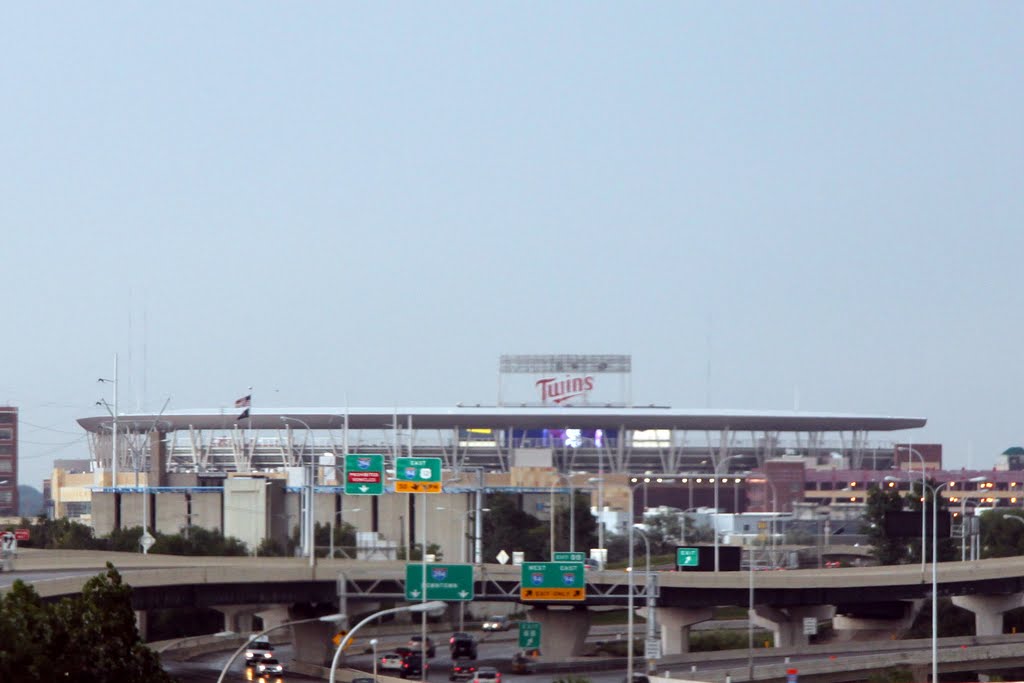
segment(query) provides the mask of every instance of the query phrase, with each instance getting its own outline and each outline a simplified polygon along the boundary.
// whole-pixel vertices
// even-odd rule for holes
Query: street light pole
[[[490,508],[482,508],[475,510],[471,508],[460,513],[462,521],[461,558],[463,564],[468,563],[467,552],[467,521],[470,514],[477,513],[479,519],[480,513],[490,512]],[[465,601],[459,601],[459,630],[463,632],[464,628]],[[480,564],[479,560],[474,559],[474,565]]]
[[[931,683],[938,683],[937,630],[938,626],[937,609],[937,551],[938,539],[937,512],[939,505],[939,496],[942,489],[956,482],[948,481],[933,487],[928,487],[932,494],[932,556],[931,591],[932,595],[931,606],[932,615],[931,634]],[[985,477],[976,477],[967,480],[971,482],[977,482],[986,481]]]
[[[555,472],[555,478],[549,489],[549,523],[550,529],[549,533],[550,557],[553,557],[555,550],[555,518],[556,516],[554,504],[554,487],[559,478],[564,478],[568,485],[570,498],[569,514],[570,516],[570,552],[574,551],[575,522],[574,505],[574,489],[571,477],[559,472]]]
[[[931,609],[932,613],[931,636],[931,683],[938,683],[937,636],[937,548],[938,534],[937,523],[938,497],[941,490],[951,482],[946,482],[932,488],[932,536],[932,561],[931,590],[932,594]],[[924,489],[922,493],[926,500]]]
[[[305,527],[308,547],[309,566],[314,568],[316,563],[314,514],[315,480],[315,466],[314,462],[315,440],[311,444],[310,462],[307,486],[307,494],[306,517],[303,526]],[[307,429],[307,434],[312,435],[312,430],[306,422],[298,418],[283,416],[279,417],[284,422],[293,421],[302,424]]]
[[[654,638],[656,625],[654,618],[654,610],[653,599],[651,594],[650,547],[648,536],[645,531],[631,525],[631,531],[639,532],[644,540],[645,544],[645,554],[646,558],[645,567],[645,577],[644,592],[646,597],[647,615],[646,613],[647,629],[647,640]],[[631,577],[633,572],[631,568]]]
[[[713,531],[714,539],[714,571],[716,574],[719,570],[719,527],[718,523],[719,505],[719,469],[730,460],[739,456],[741,454],[735,454],[726,457],[715,464],[714,471],[713,489],[714,493]]]
[[[377,657],[377,651],[378,639],[374,638],[369,641],[373,651],[373,679],[374,683],[377,683],[377,668],[378,664]]]
[[[633,658],[634,596],[634,539],[633,534],[635,526],[634,519],[635,492],[638,487],[643,486],[651,482],[651,477],[644,477],[641,481],[634,477],[629,481],[633,484],[629,487],[628,530],[628,568],[627,627],[627,672],[626,683],[633,683],[634,665]],[[675,480],[680,477],[657,477],[658,483],[668,480]],[[647,556],[648,560],[647,569],[649,582],[649,543]],[[652,619],[652,613],[648,613],[648,619]],[[645,534],[645,544],[647,539]]]
[[[423,613],[444,609],[447,604],[442,601],[428,601],[430,602],[415,603],[383,610],[370,615],[351,628],[339,644],[334,654],[330,668],[329,683],[336,683],[336,671],[340,656],[360,628],[371,621],[387,615],[404,612]],[[426,670],[426,661],[425,658],[422,662],[422,668]]]
[[[927,536],[926,529],[926,510],[925,499],[926,493],[925,489],[927,480],[926,477],[926,467],[923,455],[908,443],[907,448],[909,453],[919,459],[921,464],[921,474],[922,492],[921,490],[922,503],[921,536],[922,540],[921,545],[921,568],[922,580],[925,572],[926,556],[926,540]]]

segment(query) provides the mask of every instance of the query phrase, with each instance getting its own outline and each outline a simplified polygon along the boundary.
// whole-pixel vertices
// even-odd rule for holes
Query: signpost
[[[14,530],[15,539],[20,542],[21,541],[26,541],[30,540],[30,529],[26,528],[19,528]]]
[[[584,566],[582,562],[526,562],[521,565],[521,600],[528,601],[544,600],[549,601],[585,601],[585,581]]]
[[[524,621],[519,623],[518,632],[518,647],[522,650],[536,650],[540,648],[541,640],[541,623],[537,622],[528,622]]]
[[[396,474],[395,493],[440,493],[442,489],[441,478],[441,458],[420,458],[398,457],[396,461]]]
[[[144,530],[140,538],[140,545],[142,549],[143,554],[148,554],[149,549],[156,543],[156,539],[147,531],[149,530]]]
[[[0,534],[0,568],[4,571],[14,571],[14,559],[17,549],[17,540],[15,532],[7,531]]]
[[[645,659],[650,660],[656,660],[661,659],[661,640],[658,638],[645,638]]]
[[[585,552],[563,552],[553,552],[552,562],[584,562],[586,558]]]
[[[677,547],[677,566],[682,567],[695,567],[699,565],[699,548],[681,547]]]
[[[406,565],[405,598],[410,601],[433,600],[466,602],[474,600],[473,564],[435,564],[411,563]],[[427,566],[426,597],[423,596],[423,566]]]
[[[384,456],[379,454],[346,454],[345,459],[345,482],[344,491],[345,495],[381,495],[384,491]]]

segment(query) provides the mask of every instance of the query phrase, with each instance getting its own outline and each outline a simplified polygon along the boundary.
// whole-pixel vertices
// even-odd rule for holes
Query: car
[[[477,668],[475,665],[456,661],[452,663],[449,673],[449,681],[464,680],[470,680],[474,678]]]
[[[490,616],[485,619],[482,624],[482,629],[485,631],[508,631],[512,624],[507,616]]]
[[[471,679],[472,683],[501,683],[501,674],[495,667],[479,667],[476,672],[473,678]]]
[[[512,664],[512,673],[521,674],[529,674],[533,673],[532,661],[525,651],[517,651],[513,657]]]
[[[449,639],[449,655],[451,659],[466,658],[474,660],[477,658],[477,642],[475,638],[468,633],[462,632],[455,632]]]
[[[251,667],[255,666],[260,662],[274,657],[273,648],[269,641],[265,640],[253,640],[247,647],[245,653],[245,660],[246,666]]]
[[[258,678],[262,680],[271,680],[275,679],[279,680],[283,675],[284,667],[276,658],[270,657],[262,660],[257,663],[255,667],[255,673]]]
[[[378,668],[382,671],[399,671],[402,669],[403,655],[397,652],[391,652],[381,656],[378,662]]]
[[[422,644],[423,636],[419,635],[413,635],[409,640],[408,647],[418,653],[422,651],[423,647]],[[426,653],[428,658],[433,658],[436,653],[436,647],[432,639],[428,635],[426,638]]]
[[[398,674],[402,678],[406,678],[410,676],[422,676],[425,667],[429,671],[429,664],[425,664],[419,652],[411,652],[402,658],[402,664]]]

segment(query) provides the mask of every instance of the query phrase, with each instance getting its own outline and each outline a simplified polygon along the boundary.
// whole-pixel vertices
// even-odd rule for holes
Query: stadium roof
[[[347,412],[350,429],[390,429],[396,420],[403,429],[411,421],[413,429],[495,428],[513,427],[531,429],[553,428],[606,429],[624,428],[631,430],[662,429],[713,431],[728,429],[732,431],[800,432],[893,431],[924,427],[927,418],[787,411],[683,410],[661,407],[514,407],[458,406],[447,408],[351,408]],[[258,411],[251,410],[248,418],[239,419],[242,411],[235,409],[176,411],[159,414],[121,414],[118,424],[133,431],[145,431],[155,427],[162,431],[243,429],[276,430],[287,424],[299,428],[306,424],[313,429],[340,429],[344,421],[345,408],[270,408]],[[80,418],[78,423],[89,432],[105,432],[111,429],[111,415]]]

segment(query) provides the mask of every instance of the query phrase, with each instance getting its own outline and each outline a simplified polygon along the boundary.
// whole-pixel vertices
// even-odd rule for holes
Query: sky
[[[707,3],[422,3],[112,2],[96,4],[8,3],[0,11],[0,206],[0,289],[3,293],[0,401],[21,408],[21,482],[39,487],[54,458],[88,457],[87,441],[75,418],[97,414],[118,354],[121,408],[127,411],[226,407],[252,385],[255,406],[437,406],[494,401],[502,353],[627,353],[633,356],[633,399],[681,408],[826,411],[926,417],[929,425],[899,438],[944,444],[946,467],[989,467],[1006,447],[1023,443],[1020,264],[1024,248],[1024,113],[1022,89],[1024,4],[1007,2]]]

